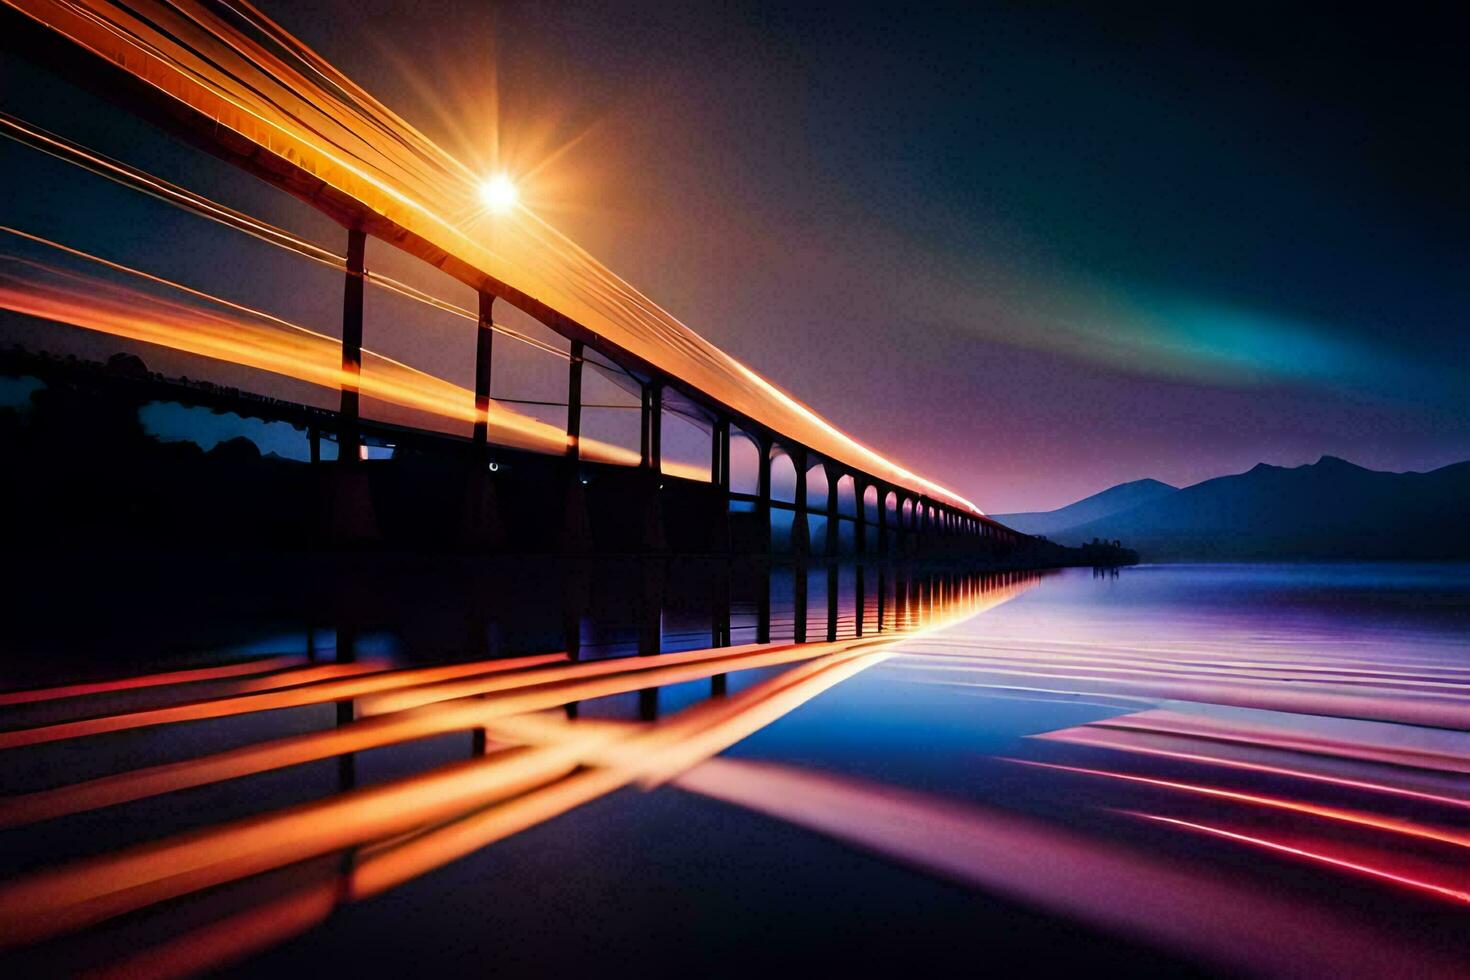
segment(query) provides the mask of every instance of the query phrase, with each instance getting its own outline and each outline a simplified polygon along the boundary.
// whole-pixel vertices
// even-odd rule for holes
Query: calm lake
[[[21,605],[3,687],[32,693],[1,700],[0,912],[21,941],[0,962],[23,974],[109,967],[155,975],[223,969],[256,976],[329,969],[359,975],[444,972],[520,976],[595,971],[663,976],[975,968],[1222,975],[1456,976],[1470,956],[1470,565],[1153,566],[984,576],[880,566],[744,569],[715,564],[519,565],[471,570],[410,565],[388,569],[298,568],[299,589],[260,595],[249,570],[209,574],[207,587],[168,569],[121,578],[101,569],[76,588],[71,619],[37,598]]]

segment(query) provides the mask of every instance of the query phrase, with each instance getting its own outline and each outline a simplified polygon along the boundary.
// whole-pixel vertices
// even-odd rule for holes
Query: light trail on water
[[[1470,905],[1470,892],[1433,882],[1397,873],[1383,868],[1345,859],[1321,852],[1190,821],[1143,812],[1126,810],[1121,812],[1142,819],[1173,826],[1325,865],[1406,887],[1461,904]]]
[[[1021,765],[1148,785],[1250,805],[1290,811],[1301,814],[1464,848],[1470,847],[1470,837],[1465,834],[1366,812],[1325,806],[1294,800],[1127,773],[1013,758],[999,757],[1003,761]]]

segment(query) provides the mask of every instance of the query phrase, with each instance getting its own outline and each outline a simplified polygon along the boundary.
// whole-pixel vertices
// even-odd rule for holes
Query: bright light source
[[[482,203],[493,212],[502,213],[508,211],[516,204],[518,195],[514,182],[504,173],[487,179],[480,184],[479,193]]]

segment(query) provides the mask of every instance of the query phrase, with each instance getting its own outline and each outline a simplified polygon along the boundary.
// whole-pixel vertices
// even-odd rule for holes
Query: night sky
[[[1048,508],[1145,475],[1182,485],[1266,462],[1296,466],[1328,452],[1380,469],[1426,469],[1470,457],[1470,244],[1470,146],[1464,15],[1393,9],[1359,17],[1338,6],[1292,12],[1232,3],[1214,10],[974,4],[950,10],[848,5],[432,3],[263,3],[265,9],[434,138],[477,167],[520,175],[528,204],[688,324],[870,443],[996,512]],[[80,177],[61,178],[6,146],[0,164],[17,194],[5,221],[134,261],[158,256],[160,235],[184,257],[154,262],[199,285],[222,289],[277,267],[184,216],[145,220]],[[96,102],[31,68],[9,64],[0,103],[7,110],[335,246],[335,230],[288,199],[180,146],[159,146],[148,127],[85,111]],[[331,323],[341,288],[307,296],[280,279],[251,298],[304,321]],[[447,375],[463,375],[429,348],[462,326],[441,324],[396,341],[394,353]]]

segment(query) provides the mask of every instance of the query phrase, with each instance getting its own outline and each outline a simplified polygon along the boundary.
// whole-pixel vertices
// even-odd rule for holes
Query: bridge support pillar
[[[642,527],[641,545],[646,552],[664,551],[666,544],[662,518],[661,487],[662,382],[653,381],[643,386],[643,419],[642,456],[643,460]]]
[[[795,472],[794,511],[791,534],[792,552],[800,561],[804,561],[810,553],[810,538],[807,499],[807,453],[803,448],[790,452]]]
[[[711,648],[729,647],[732,643],[731,590],[732,569],[727,561],[720,559],[715,563],[712,581],[711,606],[712,610],[711,633]],[[712,697],[723,697],[727,692],[727,677],[724,673],[711,676],[710,693]]]
[[[360,404],[361,349],[363,332],[365,257],[365,232],[349,228],[346,273],[344,288],[341,352],[341,368],[344,376],[340,394],[341,428],[339,438],[339,462],[357,462],[361,443],[359,418]]]
[[[768,436],[762,435],[758,441],[759,450],[756,511],[758,515],[758,547],[762,555],[769,556],[771,552],[771,459],[772,439]]]
[[[877,570],[877,604],[876,613],[877,619],[876,632],[883,633],[887,624],[885,614],[887,610],[887,565],[879,564]]]
[[[793,642],[802,643],[807,642],[808,610],[808,574],[807,565],[804,559],[798,558],[793,567]]]
[[[757,587],[756,602],[756,643],[769,643],[771,636],[771,607],[770,596],[772,576],[770,563],[760,561],[757,566],[756,583]]]
[[[888,490],[880,485],[878,495],[879,510],[878,514],[877,551],[879,558],[888,558],[890,551],[888,516]]]
[[[829,642],[837,639],[839,613],[840,609],[839,596],[839,567],[837,562],[829,559],[826,565],[827,585],[827,630],[826,637]]]
[[[719,417],[715,420],[712,430],[711,453],[711,472],[712,494],[709,549],[713,554],[727,555],[730,550],[729,494],[731,485],[730,468],[730,423],[727,418]]]
[[[504,530],[500,517],[493,462],[489,451],[488,430],[493,344],[493,315],[494,295],[484,290],[480,292],[476,339],[475,384],[475,419],[465,481],[465,488],[461,514],[461,538],[463,546],[477,550],[498,548],[504,544]]]
[[[580,433],[584,347],[582,341],[572,341],[569,361],[567,435],[563,521],[561,532],[561,550],[566,553],[580,554],[592,551],[592,538],[585,491],[580,470]]]
[[[840,546],[839,482],[841,474],[830,465],[824,462],[828,487],[826,538],[826,557],[830,562],[838,557]]]
[[[346,273],[344,284],[341,365],[344,376],[340,392],[338,461],[323,476],[325,484],[322,493],[327,539],[334,544],[352,544],[374,539],[379,535],[371,498],[369,477],[361,458],[360,400],[361,354],[363,326],[365,259],[365,232],[349,228]]]
[[[475,388],[475,419],[473,431],[473,442],[476,447],[485,447],[488,443],[488,422],[492,369],[493,343],[493,313],[494,295],[482,290],[479,294],[479,312],[476,335]]]

